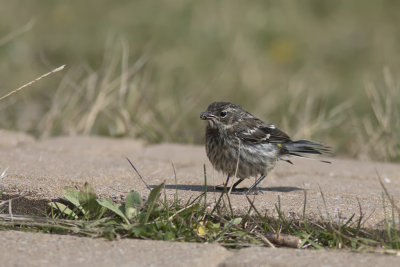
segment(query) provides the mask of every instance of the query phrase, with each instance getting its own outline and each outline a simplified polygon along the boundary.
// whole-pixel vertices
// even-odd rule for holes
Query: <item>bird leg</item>
[[[229,173],[225,182],[224,187],[227,187],[230,177]]]
[[[236,193],[240,193],[247,192],[248,190],[248,188],[237,188],[237,186],[245,179],[240,179],[234,183],[230,189],[229,192]],[[227,182],[225,185],[225,188],[227,188]]]
[[[225,183],[222,184],[222,186],[216,186],[215,189],[222,191],[228,190],[229,192],[229,188],[227,187],[230,179],[230,176],[229,173],[226,179]]]
[[[258,194],[258,192],[256,188],[259,183],[261,183],[266,176],[263,173],[255,182],[251,187],[247,188],[237,188],[237,186],[245,179],[240,179],[237,181],[232,185],[232,189],[230,191],[234,193],[245,194]],[[221,190],[228,189],[228,187],[227,187],[230,177],[230,175],[229,174],[224,184],[223,183],[223,187],[219,186],[216,187],[216,189]]]
[[[241,192],[249,190],[246,188],[235,188],[245,179],[240,179],[234,183],[231,190],[233,192]],[[226,180],[223,186],[217,186],[216,189],[220,190],[229,189],[228,184],[230,179],[230,175],[228,175]]]
[[[240,179],[232,186],[232,190],[231,191],[236,194],[258,194],[259,192],[257,189],[257,185],[266,177],[263,173],[255,182],[251,187],[247,188],[235,188],[245,179]]]
[[[266,176],[263,174],[261,174],[261,175],[255,182],[247,191],[247,193],[249,193],[254,190],[255,190],[257,186]]]
[[[238,190],[235,188],[245,179],[239,179],[238,181],[234,183],[232,187],[232,191]]]

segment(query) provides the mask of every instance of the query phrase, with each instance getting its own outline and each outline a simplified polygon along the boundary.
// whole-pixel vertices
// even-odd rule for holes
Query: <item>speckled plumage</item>
[[[251,176],[261,175],[263,176],[273,169],[278,159],[282,159],[291,162],[287,159],[289,155],[302,156],[301,153],[310,154],[321,154],[329,152],[329,148],[321,144],[306,140],[292,141],[288,135],[271,124],[265,123],[237,105],[227,102],[215,102],[210,104],[206,111],[201,113],[200,118],[208,121],[206,132],[206,154],[216,170],[221,171],[229,176],[236,175],[240,180],[234,187],[238,185],[240,181]],[[259,183],[263,178],[262,176]]]

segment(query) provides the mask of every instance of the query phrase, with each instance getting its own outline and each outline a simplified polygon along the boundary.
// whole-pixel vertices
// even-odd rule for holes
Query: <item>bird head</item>
[[[241,107],[229,102],[213,102],[208,106],[207,110],[200,114],[200,119],[208,121],[210,127],[212,128],[227,129],[233,125],[237,122],[241,120],[247,112],[242,109]]]

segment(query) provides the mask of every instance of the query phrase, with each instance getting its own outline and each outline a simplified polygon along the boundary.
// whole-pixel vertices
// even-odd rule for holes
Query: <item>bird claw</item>
[[[263,193],[262,191],[256,188],[250,189],[246,187],[241,187],[243,188],[235,188],[231,190],[231,194],[251,195],[258,195],[259,193]],[[230,187],[220,186],[216,186],[215,189],[219,191],[228,192],[230,191]]]
[[[260,190],[256,188],[247,190],[246,195],[258,195],[259,193],[263,194],[263,191]]]

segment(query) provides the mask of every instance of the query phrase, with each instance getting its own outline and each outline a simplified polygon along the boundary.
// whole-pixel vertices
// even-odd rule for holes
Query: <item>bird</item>
[[[230,192],[239,193],[258,193],[257,187],[275,166],[278,160],[283,160],[289,163],[293,164],[290,160],[291,156],[308,158],[307,155],[328,155],[332,152],[331,148],[321,143],[308,140],[300,140],[294,141],[284,132],[279,129],[273,124],[266,123],[251,114],[240,106],[229,102],[213,102],[208,106],[207,110],[200,113],[200,119],[207,121],[205,137],[205,143],[206,153],[215,170],[225,173],[227,177],[224,187],[227,188],[230,177],[234,177],[239,178],[230,189]],[[256,176],[259,177],[250,188],[236,188],[240,183],[247,178]],[[321,160],[321,161],[329,163],[328,161]]]

